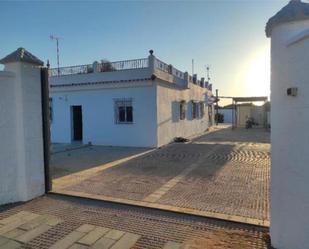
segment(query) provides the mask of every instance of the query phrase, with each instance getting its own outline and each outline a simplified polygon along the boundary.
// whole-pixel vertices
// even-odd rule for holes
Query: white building
[[[90,65],[76,66],[50,70],[50,91],[52,115],[51,128],[52,142],[69,143],[76,140],[86,143],[101,145],[149,147],[157,147],[169,143],[176,137],[190,137],[203,133],[213,122],[213,111],[211,87],[204,79],[198,80],[196,75],[191,76],[186,72],[184,73],[156,58],[151,50],[149,58],[115,62],[96,62]]]

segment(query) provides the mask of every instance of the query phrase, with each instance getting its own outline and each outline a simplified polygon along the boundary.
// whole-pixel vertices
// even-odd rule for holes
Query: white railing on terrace
[[[143,59],[128,60],[112,62],[103,62],[91,64],[82,65],[65,67],[57,68],[53,68],[49,70],[49,76],[58,76],[78,74],[86,74],[96,72],[108,72],[125,70],[132,69],[140,69],[149,67],[149,58],[141,58]],[[185,73],[166,63],[154,57],[154,68],[170,74],[182,80],[185,80]],[[189,81],[200,86],[200,82],[196,78],[194,82],[193,77],[189,74]]]
[[[124,70],[133,69],[138,69],[145,68],[149,67],[148,58],[143,58],[141,59],[129,60],[112,62],[108,62],[98,63],[97,66],[97,71],[100,72],[107,72]],[[65,67],[57,68],[53,68],[49,70],[49,76],[59,76],[75,74],[82,74],[93,73],[94,71],[93,64],[88,64],[86,65],[82,65]]]
[[[181,71],[173,67],[172,65],[168,65],[168,64],[156,58],[155,61],[155,67],[160,70],[167,73],[171,74],[181,79],[184,79],[184,73]]]

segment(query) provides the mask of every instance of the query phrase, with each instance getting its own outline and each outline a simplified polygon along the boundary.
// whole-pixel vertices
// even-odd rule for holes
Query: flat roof
[[[233,101],[238,102],[248,102],[263,101],[267,101],[268,99],[268,97],[266,96],[263,96],[259,97],[233,97]]]

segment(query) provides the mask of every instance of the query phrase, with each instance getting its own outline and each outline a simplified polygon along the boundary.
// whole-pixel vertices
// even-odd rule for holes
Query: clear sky
[[[19,47],[24,47],[44,61],[50,59],[52,67],[56,67],[56,44],[49,39],[50,34],[54,34],[60,37],[60,66],[88,64],[96,60],[105,59],[112,61],[148,57],[148,49],[152,49],[157,57],[183,71],[192,72],[191,65],[193,58],[195,63],[195,72],[200,78],[206,75],[205,65],[211,65],[211,78],[215,89],[219,89],[219,95],[238,96],[260,96],[269,94],[269,59],[270,41],[266,38],[264,30],[267,20],[286,4],[288,0],[226,1],[145,1],[141,2],[115,1],[111,2],[95,1],[0,1],[1,30],[0,37],[0,54],[1,58]]]

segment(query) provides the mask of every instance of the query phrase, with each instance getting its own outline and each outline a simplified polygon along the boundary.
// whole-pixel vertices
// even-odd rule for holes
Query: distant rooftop
[[[21,47],[15,51],[0,60],[1,65],[2,64],[4,64],[12,62],[25,62],[30,63],[36,65],[43,66],[44,63],[35,56],[29,52],[25,49]]]
[[[309,19],[309,3],[305,3],[300,1],[301,0],[292,0],[275,15],[268,20],[266,27],[266,36],[270,38],[272,31],[273,27],[279,24],[294,21],[304,20]]]

